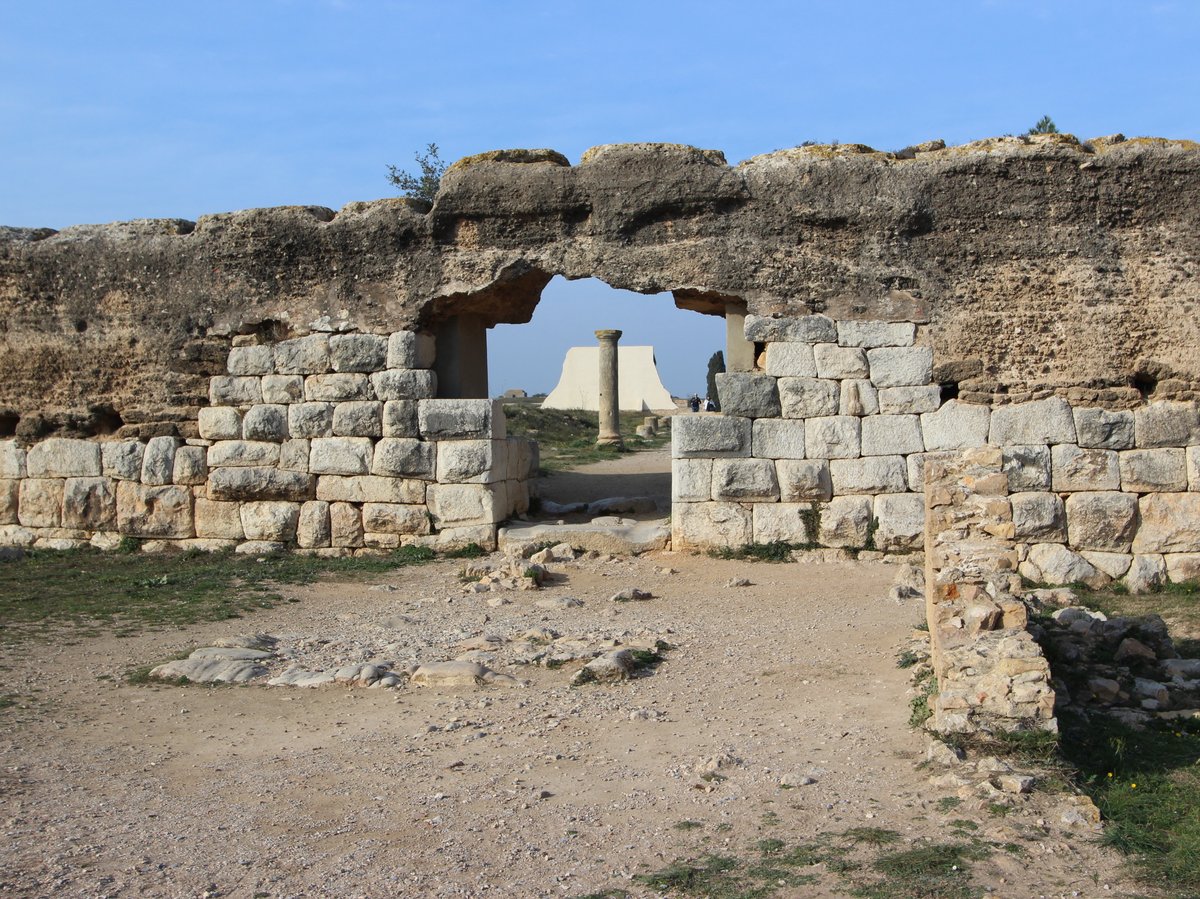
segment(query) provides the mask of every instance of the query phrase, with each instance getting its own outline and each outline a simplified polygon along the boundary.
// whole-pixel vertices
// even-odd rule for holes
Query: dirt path
[[[671,490],[671,466],[670,447],[624,454],[615,459],[601,461],[566,471],[557,471],[538,479],[537,486],[540,497],[563,505],[575,502],[589,502],[612,497],[651,496],[658,501],[661,516],[669,513]]]
[[[1054,827],[1041,797],[996,818],[982,799],[955,800],[953,787],[933,787],[919,763],[924,742],[907,724],[906,674],[895,665],[896,652],[921,614],[918,603],[902,607],[885,597],[894,569],[886,563],[750,564],[657,553],[636,559],[594,558],[558,566],[559,582],[544,592],[512,592],[509,605],[488,606],[495,594],[465,595],[457,575],[462,563],[442,562],[397,572],[377,585],[324,585],[287,591],[293,601],[245,619],[129,638],[99,637],[5,650],[0,692],[19,693],[25,707],[0,711],[0,802],[6,838],[0,852],[0,892],[10,896],[579,896],[619,887],[638,897],[656,894],[630,879],[684,857],[715,853],[753,860],[763,839],[793,845],[865,825],[897,832],[901,847],[962,838],[965,819],[978,839],[1018,847],[973,863],[974,881],[1008,897],[1127,895],[1112,856]],[[484,633],[510,639],[530,628],[628,640],[659,634],[675,647],[652,675],[610,686],[568,687],[570,668],[502,667],[531,683],[526,688],[136,687],[119,682],[126,668],[247,630],[308,637],[327,651],[360,661],[388,651],[400,661],[450,659],[458,642]],[[780,887],[777,896],[843,896],[851,881],[820,864],[804,870],[805,886]],[[651,591],[653,600],[617,604],[608,597],[628,585]],[[536,600],[569,594],[581,605],[547,611]],[[734,577],[748,577],[752,586],[726,587]]]

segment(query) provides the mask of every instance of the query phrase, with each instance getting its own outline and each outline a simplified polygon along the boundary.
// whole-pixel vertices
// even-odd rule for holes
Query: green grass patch
[[[738,547],[721,547],[709,550],[708,555],[714,558],[725,560],[754,561],[777,563],[789,562],[792,558],[792,551],[799,549],[813,548],[806,544],[796,544],[783,541],[773,541],[768,543],[756,543],[744,544]]]
[[[0,565],[0,645],[38,637],[59,626],[74,625],[84,634],[98,628],[117,629],[118,633],[136,632],[147,627],[187,625],[194,622],[233,619],[280,602],[279,585],[307,584],[326,576],[350,580],[376,575],[431,560],[435,553],[423,547],[406,547],[385,556],[341,559],[328,559],[289,554],[260,558],[229,553],[186,552],[181,554],[105,553],[90,548],[67,551],[34,551],[25,559]]]
[[[980,857],[981,849],[964,844],[935,844],[885,854],[876,859],[870,867],[884,879],[877,882],[860,884],[850,894],[865,899],[970,899],[983,895],[983,890],[971,884],[969,861]]]
[[[876,847],[887,845],[898,841],[901,837],[896,831],[878,827],[855,827],[843,832],[844,837],[853,843]]]
[[[688,831],[703,828],[703,824],[700,822],[692,820],[682,820],[673,825],[673,829],[681,831]]]
[[[916,680],[915,685],[918,691],[916,695],[910,700],[910,711],[909,726],[915,728],[923,727],[934,712],[930,705],[930,700],[936,695],[938,686],[936,678],[931,669]]]

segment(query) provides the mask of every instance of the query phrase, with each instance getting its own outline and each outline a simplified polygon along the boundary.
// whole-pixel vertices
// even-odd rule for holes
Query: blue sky
[[[672,141],[723,150],[731,162],[809,140],[859,142],[887,150],[938,137],[952,143],[1027,129],[1043,113],[1082,138],[1111,133],[1198,138],[1200,3],[1195,0],[956,0],[952,2],[810,2],[674,0],[407,2],[380,0],[208,0],[204,3],[0,1],[0,224],[52,227],[144,217],[194,217],[207,212],[285,204],[341,205],[391,194],[385,164],[411,167],[413,152],[436,140],[447,160],[500,147],[552,147],[575,161],[589,145],[629,141]],[[666,299],[635,298],[635,320],[651,315],[660,359],[697,350],[689,318],[707,326],[718,349],[721,323],[674,310]],[[561,357],[546,381],[525,353],[520,367],[493,374],[493,388],[549,389]],[[557,280],[531,324],[493,342],[493,358],[504,356],[502,342],[550,347],[539,335]],[[674,376],[663,379],[676,393],[701,389],[706,350]],[[606,321],[594,326],[636,328],[641,322]]]

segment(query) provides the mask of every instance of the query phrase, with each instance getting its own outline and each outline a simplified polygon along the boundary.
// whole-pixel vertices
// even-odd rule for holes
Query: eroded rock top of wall
[[[464,159],[449,169],[434,207],[401,198],[350,204],[337,213],[321,207],[284,207],[205,216],[198,221],[148,220],[62,230],[0,228],[0,424],[18,419],[26,430],[103,431],[107,423],[151,433],[202,405],[207,376],[219,372],[233,334],[259,333],[275,339],[316,329],[355,328],[380,332],[422,326],[465,310],[499,321],[528,321],[540,290],[553,274],[599,278],[616,287],[645,292],[673,290],[681,306],[712,310],[726,297],[741,298],[756,315],[823,311],[836,318],[927,319],[940,381],[954,381],[967,398],[1001,400],[1055,390],[1076,400],[1126,406],[1152,387],[1157,397],[1192,397],[1199,386],[1200,148],[1188,141],[1099,139],[1082,145],[1066,134],[1030,138],[1000,138],[948,149],[935,142],[893,154],[855,145],[805,147],[769,153],[730,167],[719,152],[661,143],[595,147],[574,167],[553,150],[498,151]]]

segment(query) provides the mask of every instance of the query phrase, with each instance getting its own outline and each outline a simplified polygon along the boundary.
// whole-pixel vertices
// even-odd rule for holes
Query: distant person
[[[712,399],[706,395],[704,402],[704,411],[709,412],[717,412],[716,406]]]
[[[700,411],[700,399],[698,395],[693,395],[689,400],[689,408],[691,412],[695,413]]]

